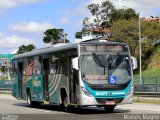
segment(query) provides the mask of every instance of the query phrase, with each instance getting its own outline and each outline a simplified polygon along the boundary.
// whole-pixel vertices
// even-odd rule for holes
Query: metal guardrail
[[[141,84],[160,84],[160,76],[156,76],[148,77],[142,76],[142,83]],[[133,78],[134,82],[134,84],[140,84],[140,81],[139,78],[140,80],[139,76],[134,76],[134,80]]]
[[[159,92],[160,92],[160,76],[145,77],[144,75],[142,78],[142,82],[140,85],[139,76],[134,76],[134,84],[135,92],[142,92],[140,93],[145,92],[150,93]]]
[[[134,96],[141,97],[147,97],[160,98],[160,92],[134,92]]]
[[[9,80],[1,80],[0,83],[0,91],[11,91],[12,89],[12,82]]]
[[[160,84],[135,84],[134,86],[135,92],[160,92]]]
[[[0,91],[12,91],[12,88],[0,88]]]

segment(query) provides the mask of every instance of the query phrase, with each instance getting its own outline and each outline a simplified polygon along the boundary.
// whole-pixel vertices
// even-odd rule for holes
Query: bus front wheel
[[[33,104],[33,103],[31,99],[31,92],[29,91],[27,91],[27,104],[30,106],[34,105]]]
[[[41,102],[33,101],[32,102],[31,93],[30,91],[27,91],[27,104],[31,107],[39,107],[41,104]]]
[[[68,98],[69,97],[65,96],[62,98],[62,102],[61,106],[63,110],[63,111],[68,112],[72,112],[73,106],[70,106],[68,102]]]
[[[116,106],[105,106],[104,108],[106,112],[113,112],[115,107]]]

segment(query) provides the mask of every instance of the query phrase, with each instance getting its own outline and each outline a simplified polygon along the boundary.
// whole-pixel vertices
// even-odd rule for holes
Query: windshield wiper
[[[105,71],[106,67],[108,67],[107,64],[106,66],[104,62],[103,64],[103,60],[102,62],[95,53],[93,53],[93,57],[95,62],[99,65],[104,68],[104,76],[105,74],[106,69]]]
[[[100,67],[108,67],[104,65],[106,64],[102,63],[102,62],[95,53],[93,53],[93,57],[95,62],[99,64],[98,65],[102,66]]]

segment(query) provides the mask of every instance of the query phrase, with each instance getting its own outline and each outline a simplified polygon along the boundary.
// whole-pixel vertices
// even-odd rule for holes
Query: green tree
[[[65,36],[64,35],[64,30],[63,29],[59,29],[53,28],[54,29],[49,29],[44,32],[45,36],[44,35],[43,42],[46,43],[56,44],[59,43],[64,43],[64,37],[65,37],[65,43],[68,43],[69,41],[70,40],[66,39],[67,34],[65,34]]]
[[[17,54],[21,54],[27,52],[29,52],[36,48],[33,44],[29,44],[29,45],[24,46],[26,45],[22,45],[20,46],[18,52],[17,50]]]
[[[107,0],[105,1],[100,4],[92,4],[88,5],[88,8],[93,16],[95,17],[94,22],[96,26],[102,26],[100,25],[107,26],[108,26],[110,22],[112,12],[114,8],[113,4]]]
[[[93,17],[94,15],[95,17],[94,21],[96,26],[99,26],[100,21],[99,14],[99,4],[90,4],[89,6],[88,4],[88,9],[89,9]]]
[[[137,53],[138,49],[137,51],[138,47],[138,31],[137,20],[133,19],[135,20],[129,20],[131,21],[126,20],[122,20],[114,21],[111,28],[110,27],[111,33],[112,33],[110,37],[110,41],[115,41],[128,43],[130,47],[132,55],[134,56],[138,56],[138,51]]]
[[[107,0],[99,4],[92,4],[88,5],[88,8],[94,18],[94,26],[90,23],[88,23],[88,17],[83,21],[83,25],[82,32],[87,28],[91,28],[95,27],[102,29],[108,29],[111,33],[110,37],[109,35],[109,40],[112,41],[116,41],[128,43],[129,47],[130,47],[131,53],[134,56],[139,60],[139,48],[138,19],[138,15],[135,10],[131,8],[123,9],[118,9],[109,1]],[[153,43],[158,40],[160,41],[160,25],[158,21],[159,20],[154,19],[151,21],[146,21],[145,19],[141,19],[141,29],[142,57],[142,69],[146,69],[156,51],[155,49],[159,49],[153,46]],[[81,35],[77,32],[75,36]],[[158,16],[156,17],[150,16],[153,18],[158,18]]]
[[[107,27],[111,27],[112,25],[112,21],[116,21],[120,19],[123,19],[128,20],[134,18],[138,18],[138,13],[137,15],[135,10],[131,8],[123,9],[116,9],[114,5],[109,1],[107,0],[105,1],[100,4],[92,4],[88,5],[88,9],[89,9],[92,15],[93,16],[95,17],[94,22],[96,26]]]
[[[101,8],[102,9],[100,13],[101,19],[101,25],[99,26],[104,27],[110,27],[111,25],[112,16],[114,12],[115,8],[115,6],[113,6],[113,4],[109,1],[107,0],[103,2],[102,1]]]
[[[128,43],[129,46],[131,51],[131,54],[136,57],[139,58],[139,45],[138,28],[138,19],[131,19],[129,20],[121,19],[117,21],[113,21],[112,27],[110,29],[112,34],[111,35],[109,39],[111,41],[116,41]],[[160,30],[160,25],[158,22],[154,21],[147,21],[143,20],[145,21],[141,21],[141,25],[142,41],[141,40],[142,44],[142,68],[145,69],[146,69],[154,52],[155,52],[155,49],[152,44],[153,44],[154,40],[160,40],[160,33],[159,28]]]
[[[126,8],[128,9],[114,9],[112,12],[111,17],[111,21],[116,21],[120,19],[130,20],[133,19],[138,19],[138,15],[135,10],[131,8]]]
[[[76,32],[75,37],[76,38],[82,39],[82,32]]]

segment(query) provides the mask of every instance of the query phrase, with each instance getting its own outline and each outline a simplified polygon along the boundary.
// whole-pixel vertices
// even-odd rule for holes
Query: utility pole
[[[142,84],[142,54],[141,41],[141,23],[140,14],[140,10],[138,13],[138,26],[139,40],[139,69],[140,73],[139,77],[140,81],[140,84]],[[124,6],[122,7],[126,8],[128,7]],[[123,2],[123,1],[122,0],[122,2]]]
[[[141,46],[141,24],[140,15],[140,11],[139,14],[139,21],[138,19],[139,23],[139,60],[140,68],[139,66],[140,74],[140,84],[142,84],[142,62],[141,64],[142,60],[141,62],[142,58],[141,60],[142,53]]]

